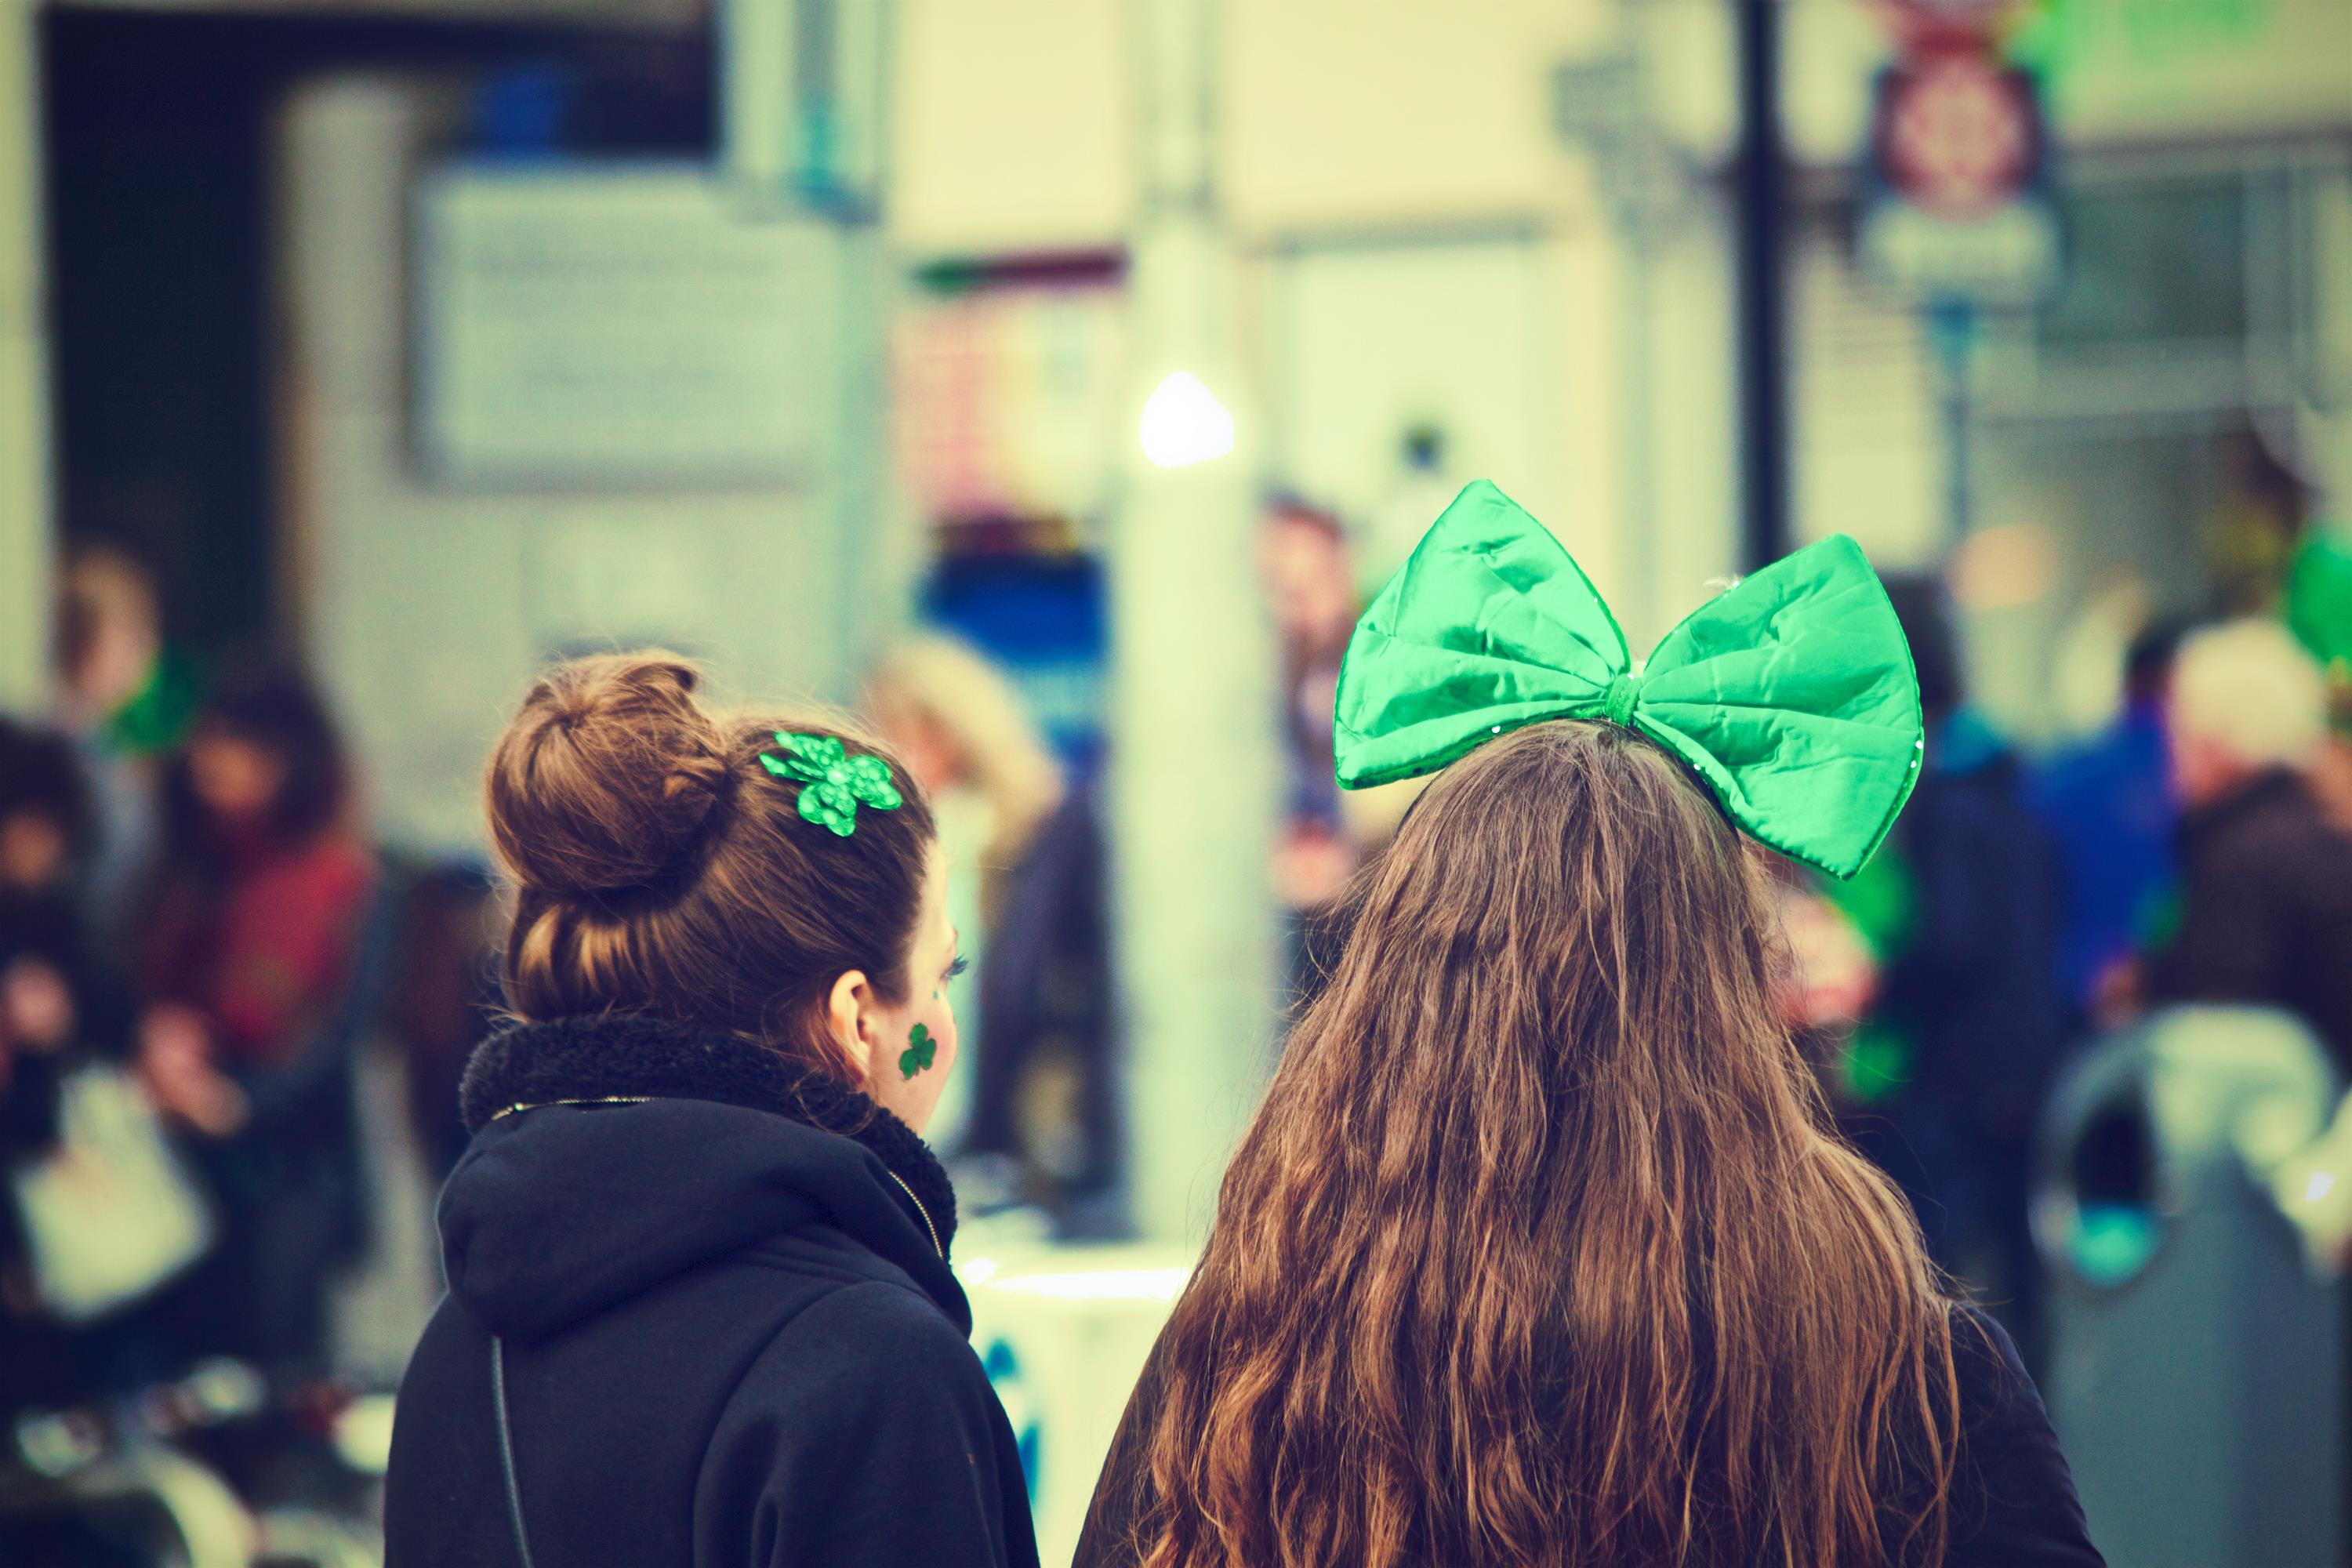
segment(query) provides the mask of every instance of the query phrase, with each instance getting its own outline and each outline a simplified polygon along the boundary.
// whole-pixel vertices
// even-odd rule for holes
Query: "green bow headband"
[[[782,759],[764,752],[758,758],[771,775],[801,783],[797,805],[800,816],[845,838],[853,836],[860,804],[879,810],[895,810],[904,803],[885,763],[874,755],[848,756],[842,742],[835,737],[776,731],[774,737],[789,754]]]
[[[1892,605],[1857,543],[1843,535],[1822,540],[1751,575],[1693,613],[1665,636],[1638,676],[1615,618],[1554,535],[1489,482],[1480,479],[1462,491],[1360,618],[1347,650],[1338,689],[1335,742],[1339,784],[1357,789],[1433,773],[1503,731],[1554,718],[1603,719],[1641,733],[1694,770],[1740,826],[1767,845],[1841,879],[1854,875],[1886,837],[1919,772],[1923,745],[1922,707],[1908,647]]]

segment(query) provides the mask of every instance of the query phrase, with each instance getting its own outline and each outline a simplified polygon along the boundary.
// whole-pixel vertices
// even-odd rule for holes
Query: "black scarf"
[[[956,1225],[955,1198],[946,1170],[917,1133],[872,1099],[819,1070],[797,1065],[772,1048],[731,1034],[691,1028],[636,1016],[619,1014],[569,1017],[517,1026],[489,1037],[476,1048],[467,1067],[458,1099],[467,1131],[478,1132],[500,1112],[517,1105],[630,1097],[702,1100],[766,1112],[856,1141],[876,1155],[908,1188],[937,1229],[941,1250],[950,1247]]]

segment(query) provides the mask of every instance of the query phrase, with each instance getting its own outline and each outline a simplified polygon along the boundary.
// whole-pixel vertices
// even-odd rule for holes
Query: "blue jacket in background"
[[[2152,701],[2135,704],[2098,735],[2050,759],[2030,779],[2029,800],[2052,837],[2063,872],[2064,908],[2061,942],[2061,976],[2076,1005],[2088,1007],[2102,973],[2140,949],[2175,883],[2174,839],[2179,816],[2168,792],[2167,747],[2160,707]]]

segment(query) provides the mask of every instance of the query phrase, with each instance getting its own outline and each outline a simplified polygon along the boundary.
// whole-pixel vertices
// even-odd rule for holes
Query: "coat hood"
[[[834,1231],[895,1267],[968,1333],[970,1309],[945,1260],[954,1225],[953,1192],[940,1163],[912,1131],[868,1099],[752,1041],[639,1018],[613,1016],[528,1024],[487,1039],[470,1060],[459,1098],[473,1141],[443,1189],[438,1218],[450,1294],[494,1334],[526,1339],[546,1336],[698,1267],[774,1239]]]

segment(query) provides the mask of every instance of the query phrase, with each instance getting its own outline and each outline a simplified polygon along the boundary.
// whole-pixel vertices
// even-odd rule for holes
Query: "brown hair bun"
[[[585,658],[555,668],[535,685],[492,754],[486,777],[489,827],[500,859],[520,886],[556,894],[615,892],[672,880],[688,869],[730,790],[727,735],[694,698],[698,673],[682,658],[659,651]]]
[[[929,883],[937,829],[919,784],[881,744],[821,712],[712,714],[695,699],[696,668],[672,653],[585,658],[548,672],[531,690],[491,755],[485,786],[492,840],[517,888],[503,976],[509,1010],[530,1021],[619,1011],[758,1040],[808,1066],[843,1070],[822,1019],[826,995],[841,973],[861,970],[890,1001],[907,994],[908,954]],[[761,759],[778,749],[778,731],[831,738],[885,764],[902,799],[898,808],[861,810],[849,837],[800,815],[801,782],[773,775]]]

